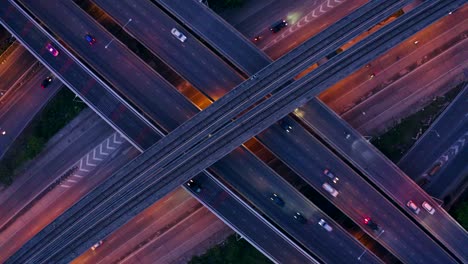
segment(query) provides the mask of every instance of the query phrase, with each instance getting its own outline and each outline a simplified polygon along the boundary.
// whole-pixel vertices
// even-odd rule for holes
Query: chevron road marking
[[[72,187],[72,184],[76,184],[80,179],[86,176],[97,166],[108,157],[109,157],[111,153],[119,147],[125,140],[120,133],[114,133],[101,143],[90,151],[77,162],[78,165],[74,165],[79,169],[77,171],[67,176],[61,181],[66,181],[67,184],[60,183],[60,187],[68,188]],[[71,177],[76,177],[72,179]]]
[[[304,26],[325,13],[329,11],[333,8],[344,2],[346,0],[327,0],[322,3],[317,7],[297,21],[295,24],[288,28],[284,33],[280,35],[276,38],[271,41],[261,49],[264,50],[272,46],[296,31],[300,28]]]

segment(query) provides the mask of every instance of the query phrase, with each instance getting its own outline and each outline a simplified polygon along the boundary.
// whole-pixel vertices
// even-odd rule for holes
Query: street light
[[[132,20],[132,18],[130,18],[122,27],[123,30]],[[105,47],[107,49],[109,45],[113,42],[115,38],[113,37]]]

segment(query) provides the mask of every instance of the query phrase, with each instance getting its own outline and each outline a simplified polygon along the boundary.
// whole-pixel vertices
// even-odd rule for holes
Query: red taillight
[[[367,224],[368,224],[370,220],[371,219],[367,217],[367,218],[364,219],[364,223]]]

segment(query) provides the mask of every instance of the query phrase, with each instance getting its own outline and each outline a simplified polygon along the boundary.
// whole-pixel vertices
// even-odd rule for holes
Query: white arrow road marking
[[[323,4],[321,5],[320,6],[319,11],[323,13],[327,12],[321,8],[323,8]]]
[[[108,153],[103,151],[102,148],[103,148],[103,144],[100,144],[99,149],[99,154],[107,156],[108,155],[110,154]]]
[[[79,171],[80,170],[85,172],[89,172],[90,171],[86,169],[83,167],[83,163],[84,159],[83,157],[80,161]]]
[[[91,163],[89,159],[90,155],[88,154],[86,157],[86,165],[93,166],[93,167],[97,166],[97,164]]]
[[[78,182],[76,180],[68,179],[66,180],[69,182],[74,182],[72,183]]]
[[[112,147],[108,144],[110,144],[110,140],[107,140],[106,148],[107,147],[109,149],[115,150],[117,148],[113,147]]]
[[[96,157],[96,152],[97,148],[96,147],[93,151],[93,159],[95,160],[102,161],[103,159]]]
[[[124,142],[122,135],[119,133],[115,133],[114,135],[116,136],[114,137],[115,139],[114,141],[120,144]]]

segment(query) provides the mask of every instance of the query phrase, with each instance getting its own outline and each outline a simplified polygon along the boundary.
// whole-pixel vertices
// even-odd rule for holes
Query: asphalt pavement
[[[443,200],[450,190],[456,189],[457,185],[462,185],[464,180],[467,176],[466,171],[468,165],[465,153],[468,146],[468,111],[467,107],[468,101],[468,85],[465,85],[457,97],[427,130],[424,134],[413,146],[397,164],[409,176],[418,182],[428,181],[423,187],[431,195]]]
[[[46,77],[51,74],[45,68],[37,64],[30,68],[31,72],[26,71],[27,76],[18,77],[16,86],[9,88],[9,92],[3,96],[0,100],[0,159],[5,154],[16,139],[38,113],[56,93],[62,85],[57,81],[49,85],[45,89],[41,88],[41,84]]]

